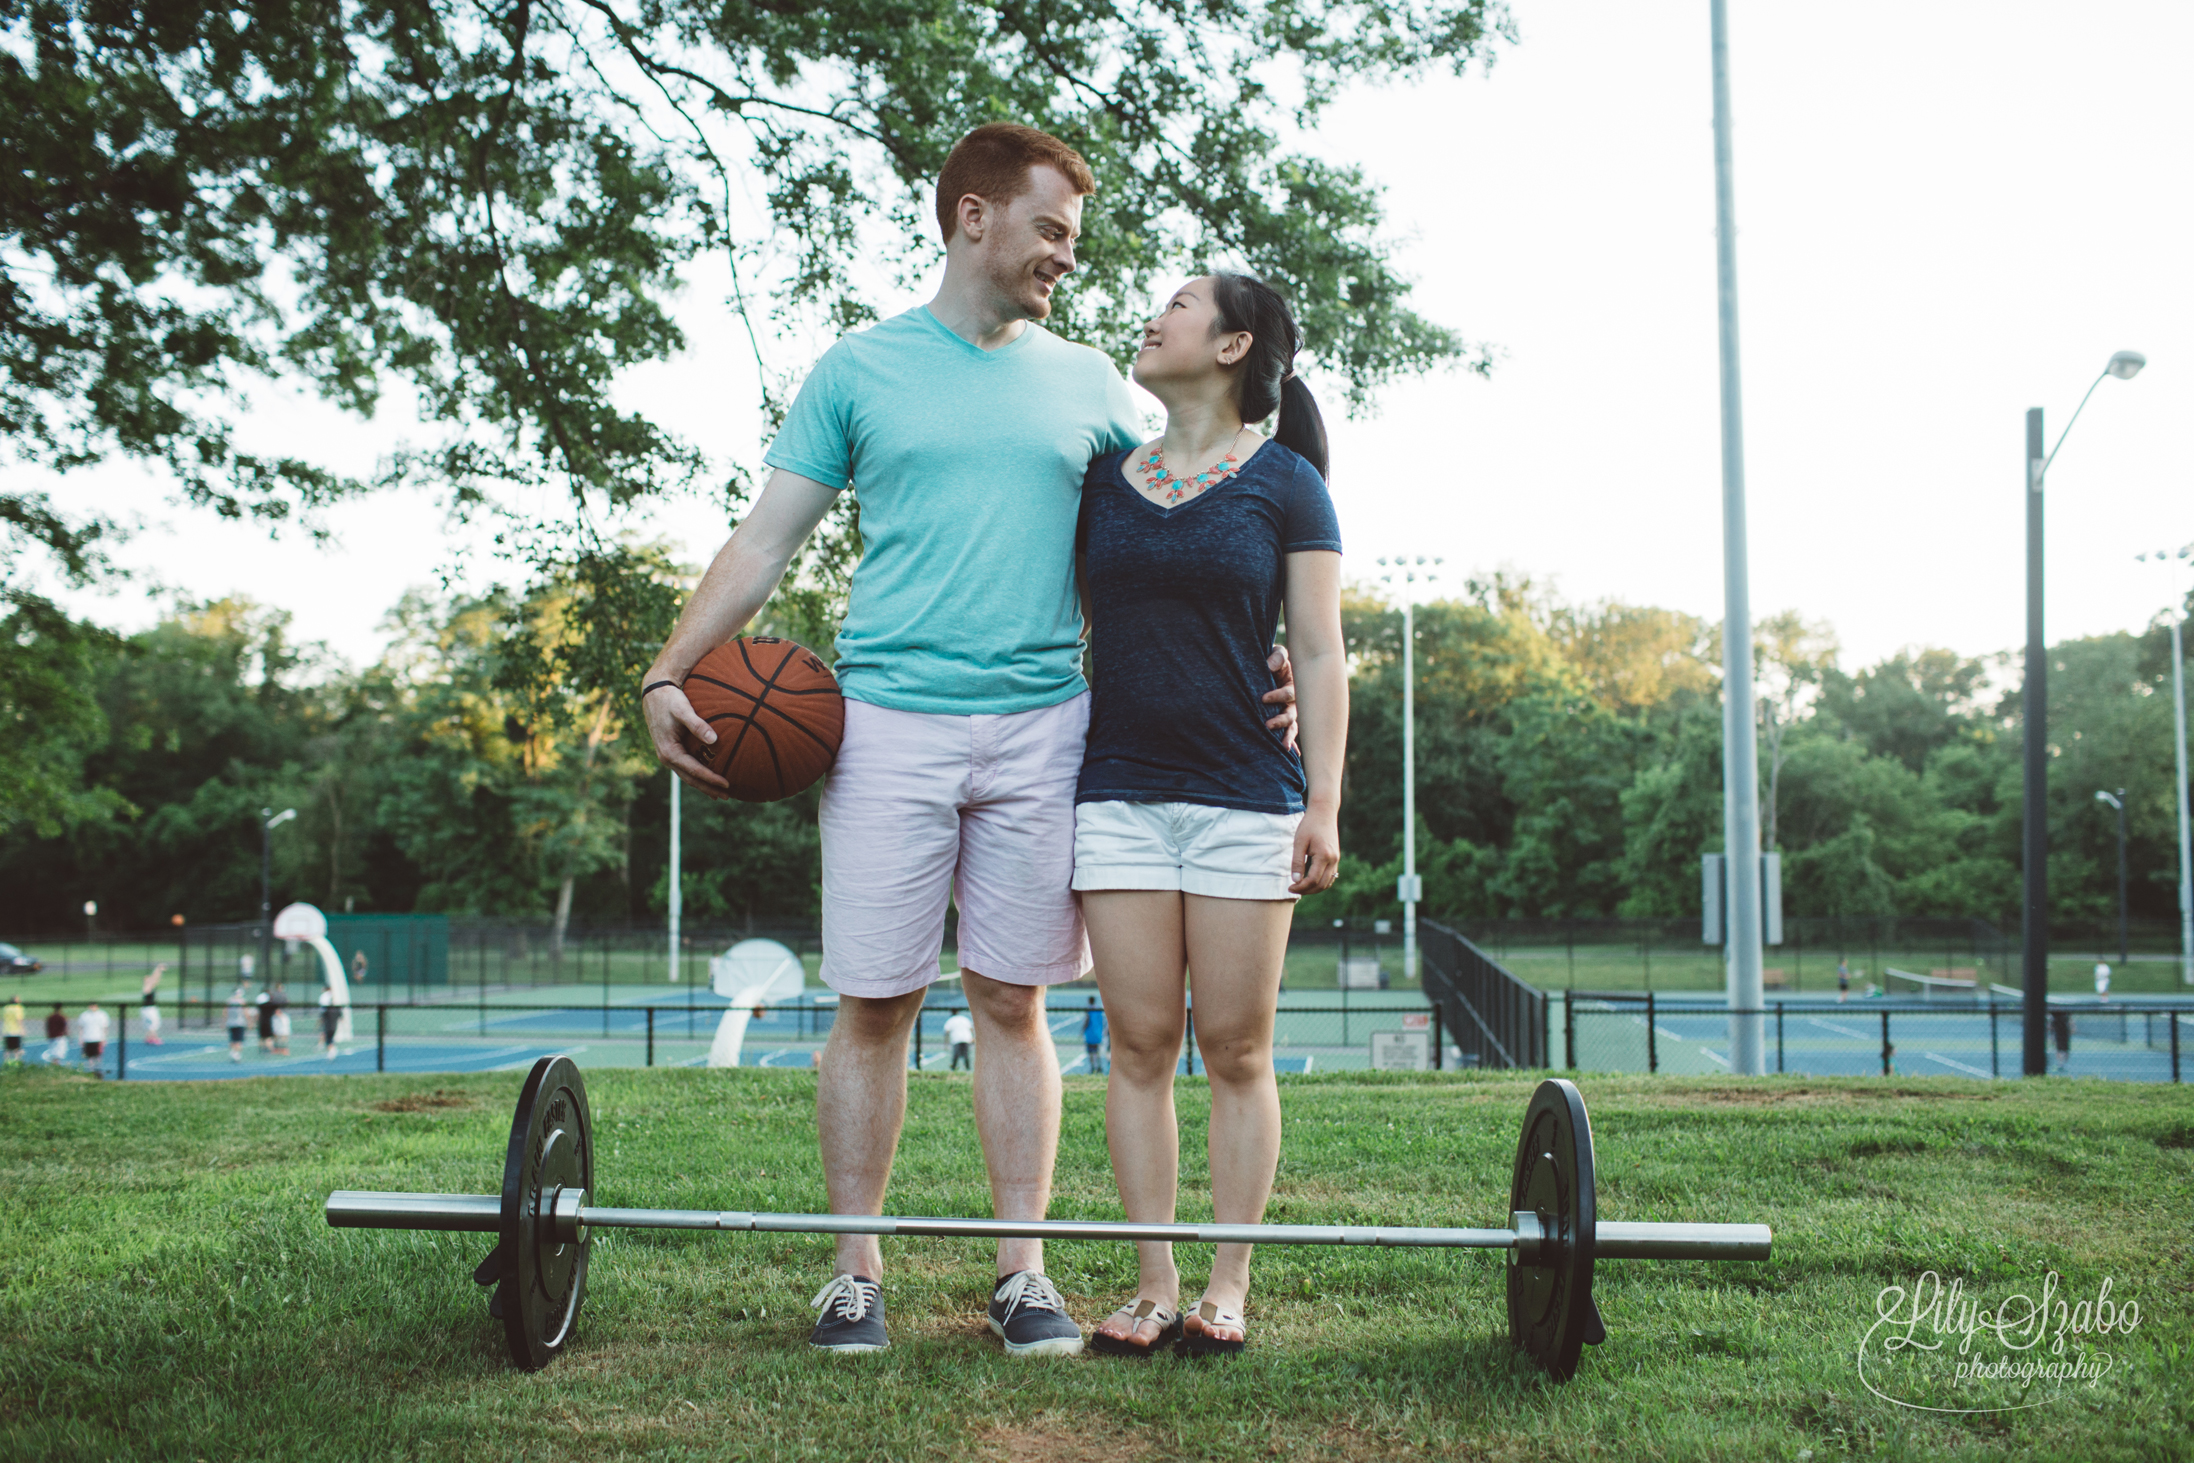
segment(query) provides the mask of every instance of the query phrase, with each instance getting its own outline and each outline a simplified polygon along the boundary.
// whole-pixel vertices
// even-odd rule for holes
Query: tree
[[[1207,257],[1229,257],[1272,278],[1296,299],[1314,364],[1359,405],[1389,376],[1487,357],[1414,313],[1380,246],[1378,190],[1358,172],[1281,146],[1282,123],[1308,129],[1344,82],[1466,67],[1509,30],[1500,0],[1043,0],[852,0],[828,6],[671,0],[326,0],[129,7],[75,0],[0,0],[0,140],[19,181],[0,195],[0,430],[16,460],[66,471],[117,453],[164,463],[188,498],[227,515],[288,521],[345,495],[408,479],[437,485],[462,509],[505,513],[512,550],[551,560],[574,539],[598,548],[617,513],[665,491],[739,478],[615,395],[620,373],[683,346],[667,303],[686,265],[705,252],[732,262],[733,298],[765,374],[764,335],[804,323],[843,331],[873,318],[878,287],[919,274],[937,257],[927,192],[950,144],[973,124],[1006,117],[1047,128],[1081,148],[1101,179],[1075,284],[1057,303],[1059,328],[1125,357],[1155,277]],[[409,384],[434,435],[371,482],[247,448],[236,426],[253,384],[297,380],[351,411],[371,413],[393,380]],[[22,490],[0,489],[0,525],[60,553],[83,551],[105,525],[64,521]],[[535,516],[541,486],[562,489],[568,509]],[[843,513],[831,530],[841,560],[858,544]],[[775,385],[757,405],[765,422],[784,399]]]

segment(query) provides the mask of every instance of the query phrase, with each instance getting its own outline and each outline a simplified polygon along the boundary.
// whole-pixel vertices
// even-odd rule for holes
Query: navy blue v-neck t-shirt
[[[1259,699],[1277,685],[1267,661],[1284,603],[1287,553],[1342,550],[1337,520],[1325,482],[1305,458],[1267,441],[1232,476],[1169,510],[1138,493],[1122,473],[1129,452],[1109,453],[1093,462],[1084,481],[1078,532],[1091,602],[1092,703],[1087,745],[1076,801],[1179,802],[1276,814],[1301,812],[1307,790],[1300,758],[1264,723],[1272,711]]]

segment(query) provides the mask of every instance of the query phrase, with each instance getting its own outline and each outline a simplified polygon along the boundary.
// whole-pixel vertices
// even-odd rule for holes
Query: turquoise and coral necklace
[[[1149,494],[1166,493],[1166,506],[1176,506],[1186,497],[1200,493],[1238,469],[1241,461],[1233,449],[1246,429],[1245,425],[1230,441],[1226,454],[1209,468],[1188,478],[1178,477],[1163,465],[1162,443],[1154,444],[1138,468],[1149,479],[1144,490]]]

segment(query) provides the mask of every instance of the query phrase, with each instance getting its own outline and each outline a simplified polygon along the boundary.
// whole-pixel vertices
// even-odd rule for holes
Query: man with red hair
[[[680,746],[680,727],[704,743],[716,738],[677,687],[698,659],[748,625],[841,490],[857,492],[864,555],[855,572],[834,666],[847,701],[844,739],[821,802],[824,981],[842,996],[818,1078],[818,1136],[833,1213],[880,1214],[906,1106],[907,1040],[939,971],[947,903],[957,901],[960,978],[975,1028],[974,1109],[998,1218],[1041,1219],[1047,1208],[1060,1122],[1060,1069],[1044,1010],[1046,986],[1083,976],[1091,960],[1071,886],[1075,789],[1089,720],[1073,550],[1083,476],[1091,459],[1138,443],[1142,427],[1122,378],[1106,356],[1044,330],[1055,290],[1074,267],[1083,200],[1096,186],[1086,162],[1060,140],[1028,127],[992,123],[961,139],[941,171],[935,207],[947,254],[943,283],[932,301],[838,341],[810,373],[766,457],[773,471],[754,507],[714,559],[644,681],[643,701],[658,757],[686,782],[720,798],[728,785]],[[1044,1272],[1040,1240],[1001,1240],[989,1321],[1011,1355],[1073,1355],[1084,1339]],[[883,1350],[882,1255],[875,1236],[838,1237],[835,1276],[817,1297],[812,1345],[839,1353]]]

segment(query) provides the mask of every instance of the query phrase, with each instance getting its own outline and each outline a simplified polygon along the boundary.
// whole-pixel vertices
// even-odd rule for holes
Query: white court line
[[[1685,1035],[1677,1033],[1662,1025],[1656,1024],[1655,1030],[1659,1037],[1664,1040],[1683,1041],[1688,1039]]]
[[[1076,1067],[1086,1065],[1088,1061],[1086,1050],[1083,1055],[1075,1057],[1072,1061],[1061,1067],[1061,1074],[1065,1075],[1074,1071]]]
[[[1875,1039],[1872,1034],[1861,1032],[1813,1017],[1807,1017],[1809,1023],[1843,1036],[1860,1040],[1871,1041]]]
[[[513,1071],[531,1067],[538,1058],[530,1055],[513,1062],[487,1069],[498,1072]],[[558,1054],[570,1057],[575,1057],[585,1052],[588,1048],[583,1045],[563,1049]],[[504,1052],[530,1051],[530,1048],[510,1047]],[[489,1055],[501,1055],[505,1053],[499,1052]]]
[[[1994,1074],[1932,1052],[1922,1052],[1924,1058],[1937,1062],[1973,1076],[1994,1080]]]
[[[1727,1068],[1732,1066],[1731,1061],[1710,1049],[1700,1047],[1701,1054]]]

